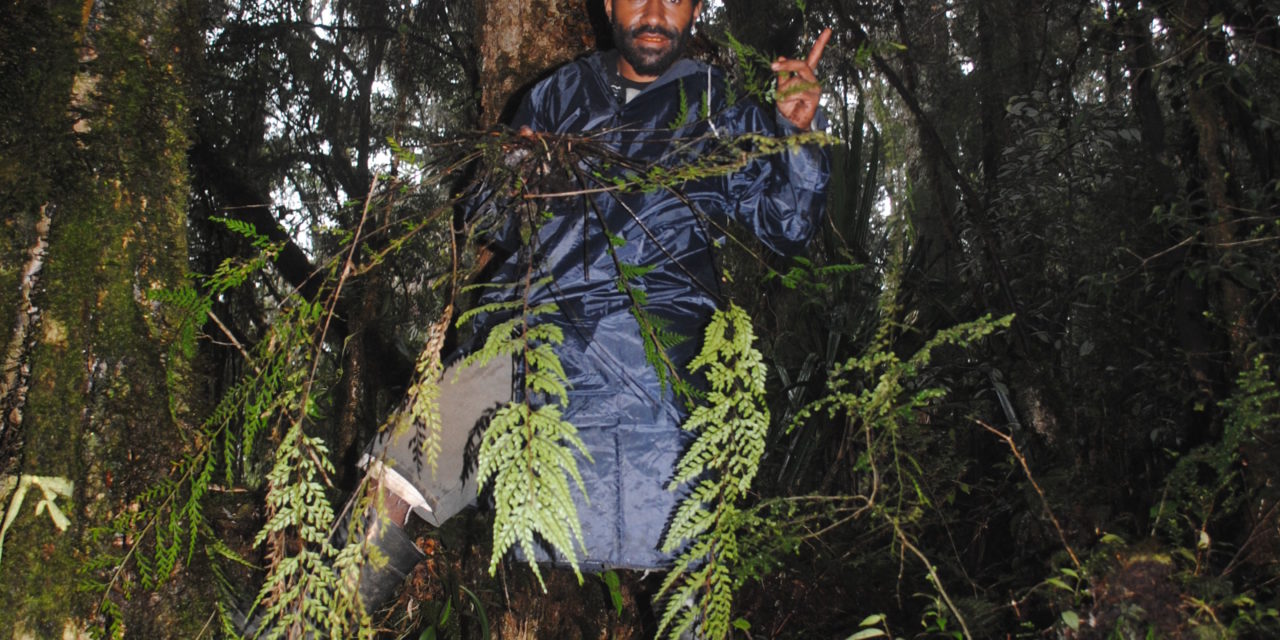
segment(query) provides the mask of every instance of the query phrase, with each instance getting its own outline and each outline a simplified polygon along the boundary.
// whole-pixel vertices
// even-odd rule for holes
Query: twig
[[[232,344],[239,352],[259,376],[263,373],[252,357],[224,323],[220,320],[214,312],[210,310],[207,315],[219,328]]]
[[[1015,457],[1019,462],[1027,478],[1037,493],[1045,510],[1071,559],[1075,569],[1080,570],[1082,565],[1073,549],[1067,540],[1063,528],[1051,508],[1044,492],[1035,480],[1025,458],[1020,452],[1011,437],[981,420],[975,420],[978,424],[1004,441],[1009,447]]]
[[[1130,250],[1125,249],[1129,253],[1141,260],[1143,268],[1152,261],[1186,246],[1194,242],[1199,236],[1199,232],[1187,237],[1175,244],[1152,255],[1147,257],[1143,257]]]
[[[973,635],[968,629],[966,621],[943,587],[941,579],[932,563],[928,559],[919,549],[910,542],[896,519],[892,519],[892,524],[898,539],[903,548],[912,552],[924,565],[938,593],[942,598],[960,626],[965,638],[973,639]]]
[[[611,186],[609,187],[585,188],[567,191],[548,193],[532,192],[522,193],[521,198],[525,200],[548,199],[553,199],[612,192],[620,190],[621,187]]]

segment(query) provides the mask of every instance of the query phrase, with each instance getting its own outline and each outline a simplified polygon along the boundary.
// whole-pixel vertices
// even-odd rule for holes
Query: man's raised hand
[[[780,57],[770,66],[777,74],[777,108],[784,117],[801,130],[809,130],[818,108],[821,95],[821,88],[816,75],[816,69],[826,45],[832,34],[832,30],[828,28],[823,30],[816,40],[812,49],[805,60],[796,60]]]

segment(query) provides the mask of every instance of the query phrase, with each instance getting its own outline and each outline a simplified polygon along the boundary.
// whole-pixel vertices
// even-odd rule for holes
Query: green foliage
[[[945,347],[968,347],[1011,324],[1012,315],[996,319],[987,316],[938,331],[907,358],[895,353],[895,303],[891,292],[881,297],[883,320],[874,340],[863,353],[836,365],[830,373],[824,395],[797,413],[793,427],[821,415],[853,426],[863,447],[853,467],[871,479],[864,492],[846,498],[862,506],[853,514],[869,513],[892,532],[899,555],[913,555],[925,568],[940,604],[927,616],[926,625],[935,632],[950,634],[946,629],[948,612],[961,629],[955,636],[973,637],[932,561],[917,545],[925,509],[943,508],[934,502],[929,485],[935,481],[925,469],[937,470],[937,461],[921,461],[917,419],[948,394],[944,387],[922,384],[936,352]]]
[[[415,452],[432,470],[433,477],[438,468],[438,457],[440,453],[443,425],[440,410],[440,388],[439,381],[442,374],[441,351],[446,335],[445,330],[452,315],[452,307],[448,306],[440,321],[431,326],[427,342],[415,365],[415,380],[406,393],[404,409],[396,412],[390,417],[383,429],[389,429],[393,437],[402,437],[412,430],[411,443],[416,443]]]
[[[789,289],[804,288],[809,295],[814,295],[824,293],[830,290],[831,286],[828,281],[835,278],[854,273],[862,269],[864,265],[848,264],[834,264],[818,266],[808,259],[801,257],[794,257],[794,263],[786,273],[771,272],[768,277],[778,279],[781,284]]]
[[[417,640],[439,640],[443,638],[463,638],[462,629],[460,622],[462,618],[460,606],[455,614],[454,600],[450,598],[444,602],[434,622],[420,633]],[[459,589],[463,592],[474,609],[479,627],[479,638],[491,638],[488,618],[485,612],[485,608],[479,597],[472,591],[464,586],[459,585]]]
[[[1238,376],[1235,393],[1221,404],[1225,414],[1222,439],[1202,445],[1179,457],[1167,480],[1166,498],[1154,509],[1154,526],[1176,541],[1203,534],[1216,522],[1228,520],[1252,501],[1253,488],[1249,486],[1247,465],[1250,454],[1257,453],[1265,456],[1267,448],[1280,433],[1280,392],[1270,367],[1260,355]]]
[[[1254,358],[1250,366],[1239,373],[1235,393],[1221,404],[1226,413],[1225,428],[1220,449],[1229,456],[1234,455],[1237,459],[1229,460],[1219,455],[1214,465],[1216,471],[1224,476],[1228,471],[1228,466],[1244,457],[1246,452],[1270,441],[1280,430],[1280,386],[1264,356],[1259,355]]]
[[[211,538],[205,511],[207,499],[219,479],[232,486],[266,436],[274,440],[269,469],[265,475],[267,520],[253,542],[268,549],[267,576],[252,605],[261,621],[255,637],[280,637],[286,634],[321,633],[331,637],[368,636],[368,620],[358,602],[354,585],[363,558],[359,543],[337,549],[330,540],[336,517],[328,496],[328,477],[334,472],[326,442],[306,429],[321,417],[314,381],[318,355],[315,345],[327,317],[326,305],[290,297],[277,310],[266,337],[250,347],[238,346],[248,373],[228,389],[195,433],[192,450],[176,463],[171,476],[141,493],[136,510],[128,510],[108,526],[94,532],[97,537],[138,538],[124,556],[108,561],[114,564],[108,583],[87,586],[103,593],[102,612],[108,616],[116,606],[108,596],[113,590],[131,591],[129,567],[135,567],[140,587],[155,589],[191,558],[204,540],[216,555],[244,562],[220,541]],[[232,220],[223,221],[230,229],[249,238],[263,253],[247,260],[225,259],[213,274],[202,279],[200,291],[193,287],[153,294],[153,299],[166,304],[178,320],[178,340],[173,348],[184,354],[193,353],[200,329],[212,316],[213,301],[259,274],[279,248],[255,233],[252,226]]]
[[[688,336],[668,329],[670,322],[666,319],[649,312],[646,308],[648,297],[640,280],[655,267],[644,265],[631,265],[618,259],[616,253],[617,245],[611,245],[609,250],[613,256],[618,269],[618,289],[628,294],[632,302],[630,310],[639,326],[647,361],[654,369],[662,386],[673,389],[681,397],[691,398],[696,392],[666,356],[667,350],[687,340]]]
[[[690,371],[704,371],[710,388],[703,404],[695,407],[682,427],[698,435],[688,451],[681,458],[669,487],[673,491],[693,482],[691,493],[680,502],[661,546],[667,553],[680,552],[660,591],[666,595],[666,607],[658,629],[674,638],[697,624],[702,637],[723,638],[730,634],[732,597],[739,581],[733,574],[739,560],[738,531],[741,515],[740,506],[757,472],[769,426],[769,412],[764,403],[765,369],[759,351],[752,345],[755,339],[750,317],[740,307],[733,305],[716,313],[707,328],[700,353],[690,364]]]
[[[685,84],[682,79],[678,83],[678,101],[676,114],[667,126],[674,131],[681,128],[685,125],[690,113],[689,102]]]
[[[1219,404],[1224,416],[1222,437],[1177,456],[1158,503],[1151,505],[1153,538],[1145,544],[1127,544],[1112,535],[1090,556],[1086,573],[1071,575],[1072,585],[1052,576],[1046,582],[1077,596],[1068,606],[1079,606],[1081,599],[1090,598],[1100,625],[1115,637],[1140,637],[1147,632],[1164,633],[1177,626],[1187,625],[1213,637],[1266,637],[1280,630],[1280,618],[1274,605],[1257,599],[1265,590],[1252,582],[1250,574],[1272,575],[1265,567],[1252,567],[1246,553],[1263,528],[1273,526],[1259,506],[1268,503],[1267,471],[1252,469],[1254,461],[1268,459],[1280,430],[1280,388],[1265,357],[1257,356],[1238,374],[1234,393]],[[1114,595],[1120,586],[1136,582],[1149,585],[1138,607],[1127,606]],[[1244,547],[1238,547],[1231,541],[1242,523],[1247,527]],[[1186,607],[1186,612],[1174,615],[1170,611]]]
[[[733,68],[738,76],[735,84],[739,86],[750,96],[765,104],[771,104],[775,87],[773,73],[771,69],[772,60],[749,45],[738,40],[730,33],[726,33],[727,46],[733,53],[736,59],[736,63]]]
[[[356,592],[360,570],[361,544],[348,545],[340,549],[330,544],[330,532],[336,520],[321,479],[333,471],[324,442],[303,432],[304,420],[296,420],[280,444],[273,468],[268,475],[269,489],[266,502],[269,516],[254,541],[255,545],[269,543],[274,559],[254,607],[263,606],[263,630],[257,637],[307,637],[318,634],[327,637],[373,637]],[[283,547],[287,534],[293,534],[303,543],[296,553],[287,553]]]
[[[675,166],[656,164],[631,173],[613,186],[620,191],[646,191],[665,190],[679,194],[679,184],[729,174],[747,167],[749,163],[758,158],[777,154],[809,145],[830,145],[836,141],[831,135],[820,131],[808,131],[781,138],[749,133],[731,137],[721,137],[711,142],[701,155]]]
[[[769,581],[800,557],[838,558],[835,573],[854,574],[885,560],[872,589],[913,595],[864,605],[885,619],[846,618],[840,634],[876,638],[905,620],[928,635],[988,637],[977,615],[999,599],[1006,624],[1025,634],[1073,636],[1100,619],[1096,632],[1136,638],[1155,629],[1129,601],[1108,614],[1106,592],[1147,568],[1174,585],[1180,631],[1216,637],[1269,637],[1276,632],[1274,532],[1276,407],[1275,351],[1276,216],[1274,23],[1245,8],[1185,19],[1179,4],[1047,5],[1029,30],[1017,3],[958,3],[942,14],[926,3],[860,7],[856,16],[797,0],[806,21],[831,22],[840,30],[827,54],[832,115],[838,119],[843,96],[866,95],[841,135],[852,143],[847,169],[836,173],[825,252],[773,276],[787,291],[767,293],[791,342],[761,331],[785,397],[770,397],[784,430],[761,446],[724,435],[717,426],[764,402],[747,381],[705,404],[709,416],[682,467],[696,485],[681,517],[688,560],[670,593],[688,593],[692,608],[665,619],[668,629],[692,623],[691,610],[724,635],[734,593],[748,580]],[[117,526],[97,533],[123,539],[144,586],[154,586],[190,561],[210,534],[202,511],[216,485],[267,487],[273,512],[260,541],[272,548],[271,590],[261,601],[282,624],[339,630],[323,613],[341,610],[343,561],[320,531],[334,516],[326,501],[325,384],[336,376],[335,347],[318,339],[330,308],[290,298],[268,308],[238,355],[241,369],[204,424],[188,433],[192,451]],[[521,316],[490,354],[525,365],[527,393],[492,430],[486,480],[506,510],[494,535],[525,554],[547,523],[531,520],[529,500],[563,504],[580,446],[559,414],[566,392],[552,349],[560,338],[535,321],[543,309],[491,308]],[[825,138],[812,134],[783,142],[748,138],[722,141],[693,162],[669,167],[634,166],[587,137],[544,137],[531,160],[591,191],[678,190],[681,182],[734,172],[749,158]],[[262,55],[261,38],[241,37],[249,23],[233,21],[211,51],[230,56],[241,41],[249,53],[214,79],[223,106],[276,104],[271,120],[350,121],[332,87],[357,86],[311,68],[314,55]],[[289,182],[313,221],[327,218],[349,194],[322,197],[350,172],[338,156],[377,157],[345,126],[320,144],[343,152],[307,168],[287,160],[314,131],[302,124],[274,128],[264,148],[238,149],[234,156],[280,166],[263,183]],[[223,261],[211,276],[182,289],[151,294],[179,328],[174,358],[193,355],[219,295],[247,285],[275,287],[262,271],[277,250],[245,223],[225,221],[261,252],[251,259]],[[663,352],[682,339],[646,308],[645,265],[618,264],[616,278],[631,297],[649,360],[664,383],[692,397]],[[406,411],[395,414],[393,429],[423,428],[422,454],[435,459],[438,361],[423,354]],[[770,60],[729,36],[735,76],[754,97],[771,100]],[[326,42],[317,55],[378,59],[368,29],[298,30]],[[1007,417],[1026,471],[970,427],[990,415]],[[419,56],[396,59],[396,87],[422,87],[414,73],[445,73]],[[404,126],[398,119],[412,97],[372,109],[375,135]],[[207,118],[232,140],[262,140],[257,113],[250,128],[231,118]],[[749,505],[745,492],[762,463],[780,470],[760,501]],[[553,547],[573,558],[577,515],[563,512]],[[391,252],[433,227],[392,221]],[[477,152],[503,156],[516,142],[496,135],[475,145]],[[1020,310],[1017,332],[977,344],[1009,323],[992,309]],[[530,196],[540,177],[520,166],[507,181]],[[1066,566],[1060,547],[1068,542],[1085,550],[1085,567]],[[865,104],[876,114],[867,156],[860,156]],[[886,251],[877,236],[883,224],[910,231]],[[361,242],[347,219],[325,242]],[[1066,535],[1045,535],[1046,511],[1063,516]],[[674,129],[695,109],[683,90]],[[102,592],[133,591],[121,573]],[[118,622],[118,604],[105,598],[103,616]],[[426,25],[407,21],[396,25],[403,36]],[[397,163],[428,162],[397,149]],[[442,129],[433,123],[413,133],[424,138]],[[423,284],[397,273],[406,291]],[[326,100],[310,105],[303,85]],[[1030,490],[1032,468],[1045,483]],[[1111,529],[1139,542],[1120,544]],[[896,214],[882,221],[884,201]]]
[[[661,385],[671,389],[678,395],[685,398],[692,398],[697,394],[697,390],[675,371],[675,368],[666,356],[666,351],[688,340],[688,336],[668,329],[670,321],[649,312],[638,304],[631,307],[631,312],[640,327],[647,361],[656,371]]]
[[[584,496],[586,492],[574,455],[574,449],[590,462],[590,456],[573,425],[562,419],[562,408],[568,401],[565,374],[553,348],[564,340],[560,327],[550,323],[535,324],[536,317],[557,310],[553,303],[527,309],[523,299],[510,303],[483,306],[460,316],[460,323],[481,312],[518,311],[516,315],[492,328],[483,346],[464,361],[464,365],[483,364],[498,358],[511,358],[523,376],[524,393],[517,400],[498,410],[484,432],[478,460],[477,481],[482,489],[492,485],[495,514],[490,572],[495,573],[505,553],[517,546],[542,584],[535,548],[540,537],[566,558],[581,581],[575,546],[585,549],[580,522],[568,483],[571,478]]]
[[[600,575],[605,584],[616,615],[622,615],[624,605],[620,579],[616,571],[611,570],[607,570]]]
[[[332,636],[366,634],[369,622],[355,597],[353,577],[364,557],[358,548],[335,546],[330,538],[337,517],[330,502],[329,476],[334,473],[327,442],[315,429],[330,418],[324,413],[326,386],[333,380],[332,358],[320,347],[334,307],[333,297],[312,301],[289,295],[269,311],[264,333],[246,345],[212,313],[217,301],[271,277],[264,272],[282,249],[242,221],[219,220],[235,234],[245,237],[259,252],[248,259],[226,259],[194,286],[152,295],[171,313],[181,338],[174,347],[183,355],[192,355],[207,326],[223,334],[243,360],[244,376],[232,383],[192,435],[192,451],[175,464],[173,475],[142,495],[137,511],[128,511],[100,535],[137,537],[138,541],[117,563],[110,582],[93,587],[104,593],[128,590],[125,565],[136,566],[141,586],[155,588],[193,557],[211,532],[204,511],[216,484],[266,486],[267,520],[252,542],[266,553],[266,576],[252,606],[263,620],[261,635],[316,632]],[[511,357],[522,375],[523,395],[493,417],[481,441],[476,479],[493,494],[495,508],[491,573],[510,549],[519,549],[541,581],[535,545],[545,542],[575,568],[583,537],[569,482],[584,492],[576,456],[591,460],[574,427],[561,417],[567,397],[563,371],[554,350],[563,339],[558,326],[536,320],[555,311],[554,305],[528,306],[531,291],[550,282],[524,283],[520,301],[480,306],[460,314],[459,325],[485,313],[511,313],[513,317],[493,330],[469,363]],[[826,140],[819,134],[783,142],[756,136],[733,141],[696,163],[679,169],[635,172],[609,189],[672,188],[681,181],[728,173],[754,155],[781,152],[790,146]],[[394,412],[386,429],[417,429],[422,454],[432,465],[439,449],[438,344],[444,333],[436,330],[415,366],[416,377],[403,410]],[[666,320],[647,312],[643,281],[652,266],[624,264],[614,253],[619,288],[632,298],[634,315],[645,338],[647,355],[666,384],[688,398],[695,395],[664,354],[687,337],[668,331]],[[327,279],[326,295],[338,296],[345,278],[364,275],[352,262],[328,261],[317,278]],[[373,265],[407,246],[402,238],[424,232],[430,220],[403,228],[383,251],[365,256]],[[751,479],[741,475],[757,463],[763,444],[755,445],[751,461],[732,464],[725,471],[744,482],[730,498],[736,501]],[[690,458],[689,464],[722,464],[718,460]],[[362,240],[356,232],[343,241],[356,245]],[[115,604],[104,597],[103,613]],[[565,150],[581,140],[564,140]],[[709,455],[712,442],[698,456]],[[579,147],[591,151],[590,140]]]

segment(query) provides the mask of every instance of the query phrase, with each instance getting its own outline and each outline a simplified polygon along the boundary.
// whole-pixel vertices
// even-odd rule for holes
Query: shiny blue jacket
[[[557,323],[565,333],[558,352],[570,385],[570,401],[564,416],[578,429],[594,460],[578,459],[589,499],[575,495],[587,547],[581,566],[590,570],[612,567],[645,569],[669,567],[671,558],[659,551],[660,540],[682,493],[666,490],[676,462],[691,438],[679,428],[687,411],[649,362],[630,296],[620,288],[619,263],[651,269],[627,282],[643,291],[643,312],[688,339],[667,349],[667,358],[681,371],[699,348],[704,327],[720,301],[715,253],[737,224],[780,255],[801,252],[822,222],[829,169],[825,150],[812,143],[751,160],[735,170],[689,180],[667,189],[596,190],[590,194],[545,200],[535,231],[513,220],[489,239],[511,251],[494,276],[495,283],[546,282],[538,287],[492,288],[480,302],[493,302],[528,295],[531,303],[555,302],[559,311],[536,321]],[[781,137],[797,131],[773,109],[729,92],[721,72],[702,63],[683,59],[624,105],[611,88],[606,64],[613,64],[615,54],[597,53],[561,67],[530,90],[510,125],[542,133],[587,135],[624,161],[583,162],[578,174],[594,176],[590,184],[573,183],[569,189],[602,187],[613,177],[656,167],[677,168],[733,145],[725,143],[748,132]],[[479,321],[478,335],[499,318],[493,315]]]

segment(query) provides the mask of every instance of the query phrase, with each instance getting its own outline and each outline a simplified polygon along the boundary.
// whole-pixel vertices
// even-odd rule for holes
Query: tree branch
[[[273,262],[279,272],[305,299],[313,301],[319,293],[322,280],[317,277],[317,270],[306,253],[297,245],[271,212],[271,198],[242,176],[223,156],[202,142],[192,149],[191,159],[211,185],[224,200],[227,214],[231,217],[253,225],[258,233],[275,243],[281,243],[283,247]]]

